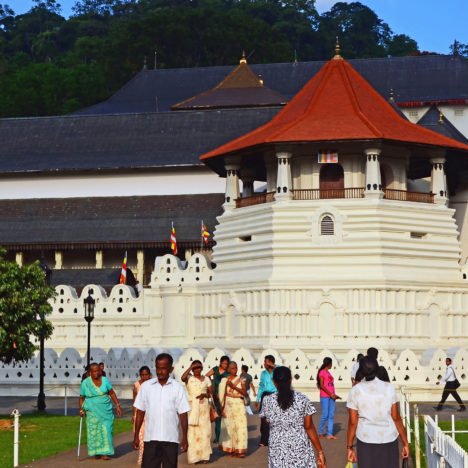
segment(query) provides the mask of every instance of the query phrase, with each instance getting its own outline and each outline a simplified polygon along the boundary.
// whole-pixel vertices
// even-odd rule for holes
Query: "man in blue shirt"
[[[275,357],[272,355],[267,355],[264,359],[264,369],[261,373],[257,396],[256,398],[257,404],[260,403],[260,411],[261,409],[261,405],[264,397],[273,393],[276,393],[277,391],[272,379],[275,366]],[[261,436],[259,446],[268,446],[269,436],[269,424],[266,418],[261,418],[260,431]]]

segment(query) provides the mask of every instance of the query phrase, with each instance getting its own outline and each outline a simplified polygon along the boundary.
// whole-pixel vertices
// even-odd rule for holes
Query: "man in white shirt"
[[[459,403],[460,407],[457,411],[465,411],[466,408],[461,398],[455,389],[460,385],[457,385],[458,381],[456,377],[455,372],[452,366],[452,362],[451,358],[446,357],[446,371],[444,377],[439,380],[437,384],[445,383],[444,389],[442,395],[441,401],[439,402],[438,406],[433,408],[438,411],[442,410],[444,404],[451,393],[455,400]]]
[[[188,425],[188,412],[190,408],[184,387],[169,376],[173,371],[173,359],[171,355],[163,353],[156,357],[156,377],[143,383],[133,405],[136,409],[134,445],[135,450],[139,447],[139,431],[145,418],[144,447],[142,468],[177,468],[179,444],[181,452],[187,451],[188,445],[187,435]],[[179,424],[182,429],[182,438],[179,432]]]
[[[356,385],[358,382],[356,379],[356,375],[359,368],[359,366],[360,360],[365,356],[361,353],[360,352],[357,356],[356,360],[352,367],[351,372],[351,378],[352,386]]]

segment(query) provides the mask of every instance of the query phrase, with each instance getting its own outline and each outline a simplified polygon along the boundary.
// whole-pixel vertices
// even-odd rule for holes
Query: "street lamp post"
[[[95,300],[92,296],[90,291],[88,291],[88,296],[84,300],[85,319],[88,324],[88,329],[87,352],[87,369],[89,369],[90,359],[90,353],[91,345],[90,347],[91,329],[91,322],[93,321],[94,317]]]
[[[44,336],[42,330],[39,337],[39,344],[40,348],[39,357],[40,362],[39,375],[39,392],[37,400],[37,407],[38,411],[44,411],[46,408],[44,388]],[[43,259],[40,264],[40,268],[44,271],[46,283],[49,287],[50,283],[50,278],[52,271]],[[42,315],[38,317],[39,320],[44,321],[44,316]]]

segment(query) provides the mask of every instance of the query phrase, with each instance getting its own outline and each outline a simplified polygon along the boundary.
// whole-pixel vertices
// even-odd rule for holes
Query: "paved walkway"
[[[86,457],[86,447],[82,447],[82,458],[78,461],[75,449],[26,465],[22,467],[41,468],[63,468],[109,466],[124,468],[136,466],[137,458],[137,452],[133,451],[131,446],[132,436],[129,432],[115,437],[115,444],[116,454],[109,462]],[[209,466],[220,468],[227,468],[268,467],[267,459],[268,449],[257,446],[259,431],[259,420],[257,416],[250,416],[248,422],[249,438],[248,457],[242,460],[223,455],[217,448],[213,448],[212,462]],[[344,468],[346,461],[346,410],[344,404],[340,402],[337,409],[335,420],[335,431],[338,439],[334,441],[322,440],[323,445],[327,459],[327,468]],[[179,468],[185,468],[191,466],[187,463],[186,454],[182,454],[179,459]],[[314,417],[314,423],[318,426],[319,414]]]

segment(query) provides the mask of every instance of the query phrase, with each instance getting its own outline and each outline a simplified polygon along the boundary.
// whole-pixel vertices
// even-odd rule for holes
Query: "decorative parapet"
[[[197,253],[190,257],[187,261],[182,261],[176,256],[169,254],[156,258],[154,270],[151,277],[151,282],[150,286],[153,288],[166,285],[177,286],[191,284],[206,283],[212,281],[213,271],[209,261],[203,254]]]
[[[104,288],[98,285],[91,284],[84,287],[79,297],[74,287],[63,285],[59,285],[55,288],[57,295],[51,300],[52,308],[52,318],[56,318],[61,316],[69,318],[83,315],[84,311],[83,301],[90,293],[96,301],[94,315],[118,314],[134,314],[143,312],[142,301],[142,297],[137,297],[136,293],[133,287],[126,285],[115,285],[108,296]]]
[[[341,392],[346,391],[351,387],[350,372],[359,351],[351,350],[339,357],[331,350],[308,354],[299,349],[283,353],[273,349],[266,349],[259,353],[245,348],[230,351],[218,348],[209,351],[199,348],[178,349],[156,348],[145,349],[127,348],[112,348],[107,352],[100,348],[92,348],[91,353],[91,361],[104,361],[108,378],[127,393],[131,391],[131,386],[137,378],[139,368],[146,364],[153,370],[156,355],[162,352],[169,352],[174,358],[174,375],[178,380],[194,359],[198,359],[204,364],[204,373],[218,364],[221,356],[226,354],[238,363],[239,370],[243,364],[247,365],[254,380],[254,384],[258,384],[263,365],[264,356],[270,354],[275,356],[277,365],[287,365],[292,371],[294,387],[299,390],[316,396],[316,374],[325,356],[333,358],[333,373],[337,387]],[[404,386],[406,391],[415,392],[425,388],[427,392],[441,392],[433,383],[445,373],[445,356],[452,357],[456,373],[463,390],[468,382],[468,350],[464,348],[452,348],[447,350],[437,349],[428,349],[419,356],[414,352],[408,349],[393,357],[383,349],[379,353],[379,362],[386,367],[392,383],[398,387]],[[74,348],[67,348],[59,356],[54,350],[45,348],[45,383],[50,389],[50,394],[63,394],[64,385],[78,387],[86,360],[86,355],[81,356]],[[0,364],[0,395],[10,394],[13,387],[17,396],[33,394],[37,387],[39,376],[39,360],[37,356],[26,363]]]

